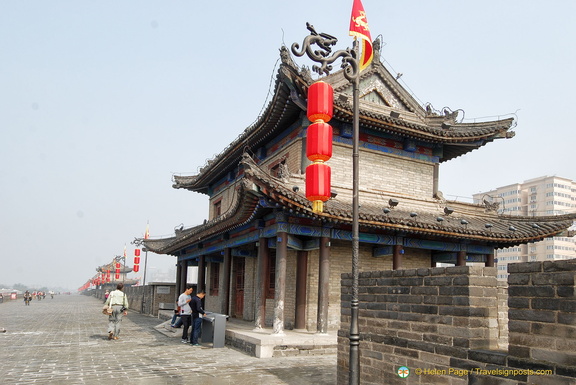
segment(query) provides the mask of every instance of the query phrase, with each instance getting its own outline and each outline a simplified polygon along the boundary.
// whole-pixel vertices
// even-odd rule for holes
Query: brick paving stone
[[[79,295],[56,295],[54,299],[34,300],[30,306],[25,306],[23,301],[8,301],[0,304],[0,329],[5,328],[7,333],[0,333],[0,384],[120,384],[167,385],[178,384],[229,385],[233,384],[278,385],[282,384],[297,385],[333,385],[336,381],[336,355],[274,357],[267,359],[258,359],[227,347],[216,349],[181,344],[180,338],[171,338],[154,329],[161,322],[156,318],[133,312],[123,319],[120,340],[107,340],[107,317],[101,314],[102,302],[96,298]]]

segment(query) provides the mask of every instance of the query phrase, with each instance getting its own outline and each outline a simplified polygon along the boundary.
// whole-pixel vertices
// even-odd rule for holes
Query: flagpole
[[[122,277],[122,281],[123,285],[125,283],[125,279],[127,274],[126,269],[126,243],[124,247],[123,258],[123,270],[124,272]]]
[[[352,287],[351,314],[349,342],[350,346],[349,359],[349,385],[356,385],[360,383],[360,371],[359,348],[360,340],[358,323],[359,303],[359,231],[359,80],[360,76],[358,71],[358,75],[354,77],[353,82],[353,169],[353,190],[352,215],[353,219],[352,228],[352,274],[353,278]],[[354,37],[353,49],[359,59],[358,40]]]
[[[147,265],[147,261],[148,249],[145,247],[144,246],[145,256],[144,272],[143,277],[143,286],[145,286],[146,282],[146,277]]]
[[[143,238],[135,238],[131,243],[138,246],[142,246],[142,250],[145,252],[145,259],[143,277],[142,288],[143,286],[141,308],[141,312],[143,315],[145,311],[146,301],[146,287],[145,289],[146,281],[147,264],[148,248],[144,245],[144,241],[149,238],[149,222],[147,222],[145,233]]]
[[[146,282],[147,263],[147,259],[148,251],[147,247],[144,247],[145,255],[145,262],[143,278],[143,286],[145,286]],[[148,239],[149,237],[149,220],[147,223],[144,239]]]

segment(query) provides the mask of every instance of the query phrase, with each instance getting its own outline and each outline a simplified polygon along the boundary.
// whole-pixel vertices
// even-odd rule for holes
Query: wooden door
[[[244,298],[244,282],[245,266],[245,262],[244,258],[236,258],[234,264],[234,288],[235,292],[234,299],[235,297],[234,313],[234,317],[239,318],[243,318]]]

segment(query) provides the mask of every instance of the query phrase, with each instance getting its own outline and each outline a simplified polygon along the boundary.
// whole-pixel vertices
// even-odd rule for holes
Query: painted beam
[[[393,252],[393,246],[385,246],[381,247],[375,247],[373,250],[372,256],[376,258],[380,258],[390,256],[392,256]]]
[[[231,255],[234,257],[251,257],[256,258],[257,256],[257,252],[255,249],[254,251],[250,250],[235,249],[231,249]]]

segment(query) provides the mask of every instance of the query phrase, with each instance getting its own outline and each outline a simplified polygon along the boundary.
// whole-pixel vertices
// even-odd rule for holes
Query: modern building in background
[[[517,183],[500,187],[493,190],[473,195],[474,203],[498,205],[498,212],[505,215],[535,216],[542,217],[576,213],[576,182],[566,178],[555,176],[544,176]],[[550,237],[538,242],[525,244],[509,248],[497,249],[496,256],[499,279],[506,279],[508,275],[507,268],[508,263],[571,259],[576,258],[576,237],[557,236],[559,237]]]

